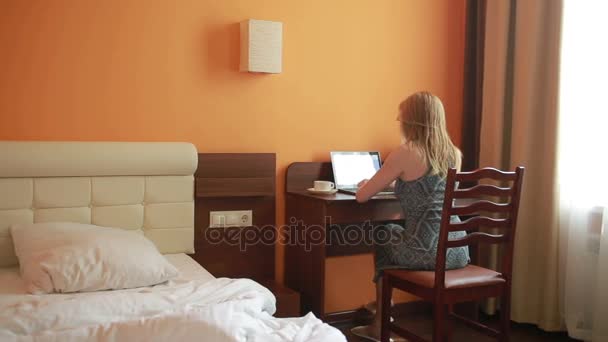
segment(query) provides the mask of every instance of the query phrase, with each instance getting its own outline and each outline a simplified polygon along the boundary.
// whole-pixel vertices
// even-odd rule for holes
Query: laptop
[[[358,190],[357,184],[364,179],[370,179],[381,167],[381,160],[379,152],[330,152],[335,185],[337,189],[341,192],[355,195]],[[377,195],[385,195],[394,194],[393,189],[384,189]]]

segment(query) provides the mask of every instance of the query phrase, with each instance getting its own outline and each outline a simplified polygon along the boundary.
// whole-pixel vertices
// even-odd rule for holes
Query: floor
[[[518,342],[574,342],[579,341],[570,338],[564,333],[547,333],[531,325],[519,324],[513,324],[511,336],[511,341]],[[417,315],[416,317],[408,317],[407,320],[398,318],[397,322],[425,338],[431,340],[432,321],[430,316]],[[454,325],[454,334],[451,342],[495,342],[496,340],[485,336],[464,326],[457,324]],[[360,338],[351,334],[349,329],[353,326],[341,325],[336,326],[346,335],[348,342],[369,342],[368,340]]]

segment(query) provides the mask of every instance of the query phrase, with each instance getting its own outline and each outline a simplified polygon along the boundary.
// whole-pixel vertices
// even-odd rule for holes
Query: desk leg
[[[319,318],[324,318],[325,314],[325,235],[325,222],[326,208],[324,202],[307,199],[299,196],[293,196],[288,194],[286,200],[286,226],[282,232],[286,246],[285,282],[288,287],[301,293],[301,313],[305,314],[311,311]],[[323,239],[318,239],[320,234]]]

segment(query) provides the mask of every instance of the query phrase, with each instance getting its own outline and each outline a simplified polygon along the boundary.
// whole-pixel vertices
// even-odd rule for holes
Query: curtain
[[[562,7],[562,0],[514,0],[510,1],[488,1],[486,12],[483,96],[480,142],[480,167],[489,166],[511,170],[520,165],[526,166],[515,245],[512,297],[512,321],[533,323],[545,330],[554,331],[563,329],[563,320],[560,314],[559,259],[560,232],[559,225],[559,189],[557,180],[558,144],[558,93]],[[495,266],[497,258],[495,251],[485,251],[488,266]]]
[[[465,50],[463,86],[463,117],[461,130],[462,136],[461,149],[464,157],[462,165],[462,170],[469,171],[477,169],[479,165],[479,153],[480,139],[479,135],[481,122],[484,60],[485,46],[485,27],[487,0],[468,0],[466,6]]]
[[[583,0],[566,0],[564,4],[560,96],[559,167],[558,181],[560,192],[559,210],[560,214],[560,268],[562,295],[561,312],[564,317],[569,336],[586,341],[608,341],[608,295],[602,285],[608,283],[608,183],[605,178],[608,170],[608,161],[604,139],[608,125],[608,112],[603,104],[597,102],[607,96],[604,83],[608,78],[608,47],[597,42],[607,39],[608,25],[605,16],[608,11],[608,5],[605,1]]]
[[[608,331],[606,324],[608,317],[608,296],[601,284],[608,284],[608,240],[606,232],[608,228],[608,211],[603,207],[587,205],[579,203],[576,196],[567,198],[562,198],[560,206],[562,217],[560,226],[564,240],[560,250],[562,255],[561,283],[563,287],[562,313],[564,317],[568,333],[571,337],[586,341],[608,341]]]

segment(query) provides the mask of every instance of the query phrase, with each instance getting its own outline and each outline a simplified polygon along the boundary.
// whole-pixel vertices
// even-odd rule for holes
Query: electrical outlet
[[[211,228],[240,227],[252,226],[253,219],[252,214],[252,210],[238,210],[236,211],[211,211],[209,220]]]

